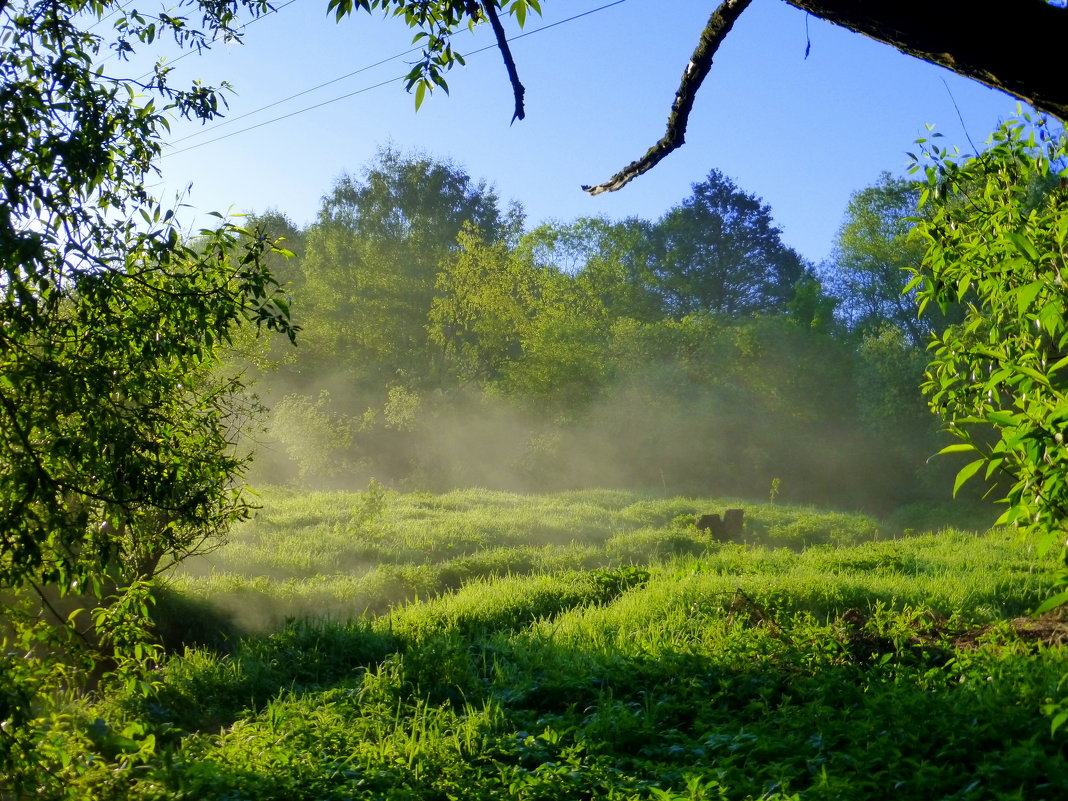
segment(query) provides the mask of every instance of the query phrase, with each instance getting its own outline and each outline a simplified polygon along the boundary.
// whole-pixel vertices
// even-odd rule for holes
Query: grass
[[[750,544],[801,550],[819,544],[845,545],[900,536],[902,532],[861,514],[828,513],[814,509],[726,500],[647,497],[633,492],[598,490],[532,495],[476,490],[456,491],[440,495],[380,493],[301,493],[275,489],[263,495],[263,508],[256,519],[237,528],[229,545],[206,558],[186,565],[170,582],[185,597],[208,599],[246,631],[268,630],[282,624],[287,616],[331,617],[340,621],[364,613],[381,614],[397,603],[432,597],[478,579],[635,565],[716,552],[718,546],[692,527],[694,515],[737,507],[746,510],[746,539]]]
[[[75,709],[70,736],[78,756],[55,777],[76,798],[287,800],[618,799],[1050,799],[1068,797],[1068,741],[1041,712],[1068,671],[1064,650],[1027,639],[1008,622],[1036,605],[1049,589],[1057,564],[1005,531],[969,532],[948,529],[909,536],[869,517],[779,506],[595,492],[535,496],[469,491],[440,496],[267,493],[262,517],[236,532],[233,543],[172,581],[170,589],[188,619],[211,600],[257,630],[222,649],[190,647],[165,662],[150,697],[116,695]],[[693,514],[744,506],[747,543],[713,544],[688,525]],[[75,733],[92,727],[131,734],[127,748],[86,745]],[[152,735],[152,756],[131,755]],[[262,610],[242,618],[239,602]],[[317,615],[276,623],[295,611]]]

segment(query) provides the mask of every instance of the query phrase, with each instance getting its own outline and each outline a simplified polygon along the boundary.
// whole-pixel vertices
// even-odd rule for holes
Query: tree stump
[[[707,531],[714,541],[718,541],[725,542],[729,540],[724,522],[721,518],[719,514],[702,514],[697,517],[695,526],[698,531]]]
[[[744,521],[744,509],[727,509],[724,514],[724,520],[723,527],[727,538],[736,540],[742,537]]]

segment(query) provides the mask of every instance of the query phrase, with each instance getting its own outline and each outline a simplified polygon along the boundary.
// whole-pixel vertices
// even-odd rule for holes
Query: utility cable
[[[225,120],[170,142],[168,146],[173,146],[190,139],[204,135],[243,119],[310,93],[415,52],[420,51],[421,47],[415,47],[401,53],[386,58],[315,86],[253,110]],[[387,83],[396,80],[396,78],[390,78]],[[378,84],[369,88],[376,88],[382,84]]]
[[[404,79],[408,75],[400,75],[340,96],[335,97],[224,135],[161,155],[161,159],[180,154],[308,112]],[[204,131],[197,132],[176,140],[175,144],[206,133],[230,123],[234,122],[364,71],[404,56],[421,48],[414,48],[355,71],[284,99],[269,104],[216,125]],[[509,42],[528,37],[624,3],[627,0],[615,0],[604,5],[508,38]],[[463,54],[464,59],[498,47],[493,43]]]

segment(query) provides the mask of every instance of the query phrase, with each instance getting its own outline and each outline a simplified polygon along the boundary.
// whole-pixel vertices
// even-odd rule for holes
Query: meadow
[[[1065,732],[1050,732],[1067,667],[1059,618],[1025,618],[1050,591],[1059,564],[1010,531],[932,527],[913,521],[731,499],[668,498],[623,491],[583,491],[536,495],[470,490],[439,494],[392,494],[374,483],[364,493],[263,492],[260,515],[235,530],[230,543],[170,577],[158,604],[161,630],[173,653],[161,666],[148,697],[121,693],[73,709],[65,769],[72,797],[154,799],[554,799],[1060,799],[1068,796]],[[693,527],[694,515],[743,507],[747,522],[740,542],[718,543]]]

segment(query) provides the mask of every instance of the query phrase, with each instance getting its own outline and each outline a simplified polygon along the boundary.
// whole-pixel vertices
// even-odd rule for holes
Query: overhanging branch
[[[890,45],[907,55],[922,59],[1014,96],[1040,110],[1068,122],[1068,83],[1057,63],[1068,39],[1068,11],[1041,0],[1017,0],[1011,3],[978,4],[970,0],[787,0],[789,4],[831,23]]]
[[[890,45],[909,56],[916,57],[1019,98],[1036,109],[1068,122],[1068,85],[1059,69],[1049,67],[1048,59],[1061,52],[1068,41],[1068,11],[1042,0],[1019,0],[1012,4],[1003,4],[994,12],[983,10],[971,0],[786,0],[790,5],[826,21]],[[581,187],[591,195],[617,190],[647,171],[684,143],[688,117],[703,80],[710,70],[713,56],[750,0],[725,0],[711,16],[681,80],[669,117],[666,135],[638,159],[601,185]],[[982,24],[967,24],[983,13]]]
[[[519,80],[516,66],[509,48],[506,35],[498,16],[494,0],[484,0],[482,5],[496,38],[498,47],[502,55],[513,90],[515,102],[515,108],[512,120],[513,124],[516,119],[523,120],[525,116],[524,103],[525,89]]]
[[[669,154],[684,144],[686,127],[698,90],[711,68],[714,56],[735,22],[752,0],[725,0],[713,13],[701,34],[699,42],[683,74],[669,115],[666,134],[640,158],[628,165],[606,182],[595,186],[582,186],[583,190],[592,195],[618,190],[635,178],[651,169]]]

